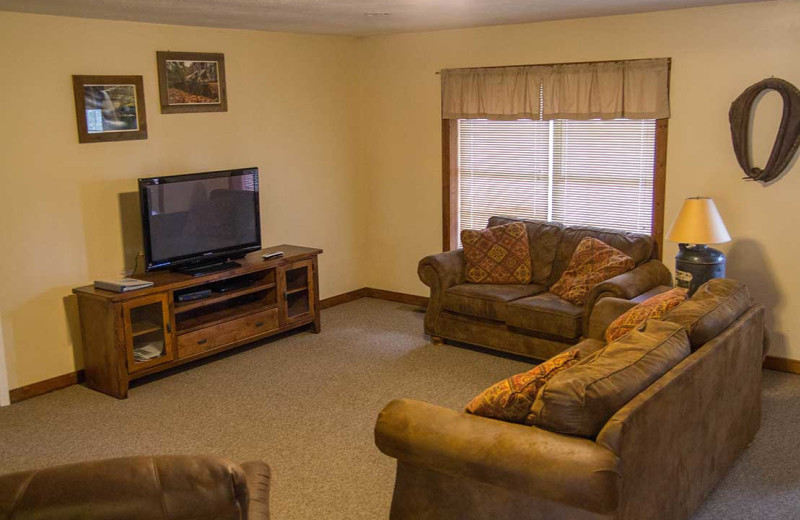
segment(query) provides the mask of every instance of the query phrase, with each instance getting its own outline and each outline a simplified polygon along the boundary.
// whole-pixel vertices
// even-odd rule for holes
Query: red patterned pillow
[[[621,315],[609,325],[605,334],[606,342],[610,343],[622,337],[632,330],[637,329],[649,319],[658,319],[664,316],[668,312],[686,300],[688,293],[686,289],[682,288],[676,288],[652,297],[637,305]]]
[[[595,285],[635,268],[635,262],[629,256],[597,239],[586,237],[579,243],[572,256],[567,268],[556,283],[550,288],[550,292],[576,305],[583,305],[588,294]]]
[[[578,362],[579,352],[576,348],[557,355],[526,372],[512,376],[493,385],[471,400],[464,410],[468,413],[515,423],[524,423],[530,412],[533,404],[539,391],[553,376]]]
[[[461,236],[466,262],[466,281],[474,283],[501,284],[530,284],[532,272],[530,252],[526,228],[522,222],[516,222],[511,224],[490,227],[481,231],[471,230],[462,230]]]

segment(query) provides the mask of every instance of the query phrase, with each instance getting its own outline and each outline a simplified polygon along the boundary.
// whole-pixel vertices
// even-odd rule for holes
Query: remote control
[[[276,251],[278,252],[269,253],[262,255],[262,258],[266,260],[276,258],[282,257],[284,255],[283,251]]]

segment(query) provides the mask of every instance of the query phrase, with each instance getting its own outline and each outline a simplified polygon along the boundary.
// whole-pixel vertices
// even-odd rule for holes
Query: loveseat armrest
[[[605,333],[610,324],[621,315],[637,305],[636,301],[613,297],[604,297],[596,302],[593,308],[589,321],[589,327],[587,337],[596,340],[605,341]]]
[[[466,282],[465,276],[466,264],[463,249],[455,250],[425,257],[418,263],[418,275],[421,281],[430,288],[430,297],[425,316],[424,323],[425,332],[433,336],[437,334],[437,326],[439,315],[442,310],[442,305],[445,291],[450,287]]]
[[[199,516],[221,518],[243,518],[252,491],[248,488],[248,476],[240,466],[216,456],[162,456],[140,456],[75,463],[0,476],[0,518],[56,518],[61,517],[112,520],[122,518],[195,518]],[[250,516],[253,520],[268,520],[268,515]]]
[[[597,301],[606,297],[615,297],[630,300],[660,285],[670,285],[672,280],[671,273],[661,261],[653,259],[643,263],[627,272],[600,283],[593,287],[586,300],[583,313],[583,335],[589,338],[589,324],[593,308]]]
[[[405,463],[424,467],[452,476],[488,483],[543,499],[602,514],[612,512],[618,508],[620,488],[619,460],[613,453],[588,439],[563,435],[532,427],[470,415],[415,400],[402,399],[390,402],[380,414],[375,429],[375,443],[382,452]]]
[[[424,257],[418,264],[418,275],[421,281],[434,291],[443,291],[448,288],[465,282],[465,261],[463,248]]]

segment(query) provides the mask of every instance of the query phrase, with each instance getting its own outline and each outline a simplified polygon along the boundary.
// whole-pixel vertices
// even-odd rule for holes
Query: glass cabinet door
[[[283,270],[284,293],[283,312],[284,319],[286,323],[290,323],[308,318],[312,315],[314,298],[313,269],[313,262],[310,260],[287,265]]]
[[[153,296],[138,298],[124,302],[123,306],[128,365],[128,371],[131,373],[174,360],[172,344],[172,328],[170,322],[169,308],[167,294],[158,294]]]

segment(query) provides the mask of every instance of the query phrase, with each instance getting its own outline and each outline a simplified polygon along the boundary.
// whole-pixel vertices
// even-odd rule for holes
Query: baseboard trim
[[[14,389],[9,392],[10,402],[14,403],[67,387],[75,384],[82,383],[85,379],[84,370],[69,373]]]
[[[767,356],[764,361],[763,366],[764,368],[774,370],[798,374],[800,374],[800,360],[796,360],[788,358],[775,357],[771,356]]]
[[[320,300],[320,308],[325,309],[353,301],[367,296],[367,288],[361,288],[348,292]]]
[[[410,294],[391,291],[380,289],[366,287],[324,299],[320,301],[320,308],[325,309],[362,298],[367,297],[379,299],[423,307],[427,307],[429,298]]]
[[[363,298],[368,297],[423,307],[427,306],[429,298],[425,297],[379,289],[365,287],[342,294],[320,300],[320,309],[326,309]],[[41,395],[76,384],[82,383],[85,379],[84,370],[73,372],[10,390],[9,394],[11,404],[27,399]]]

